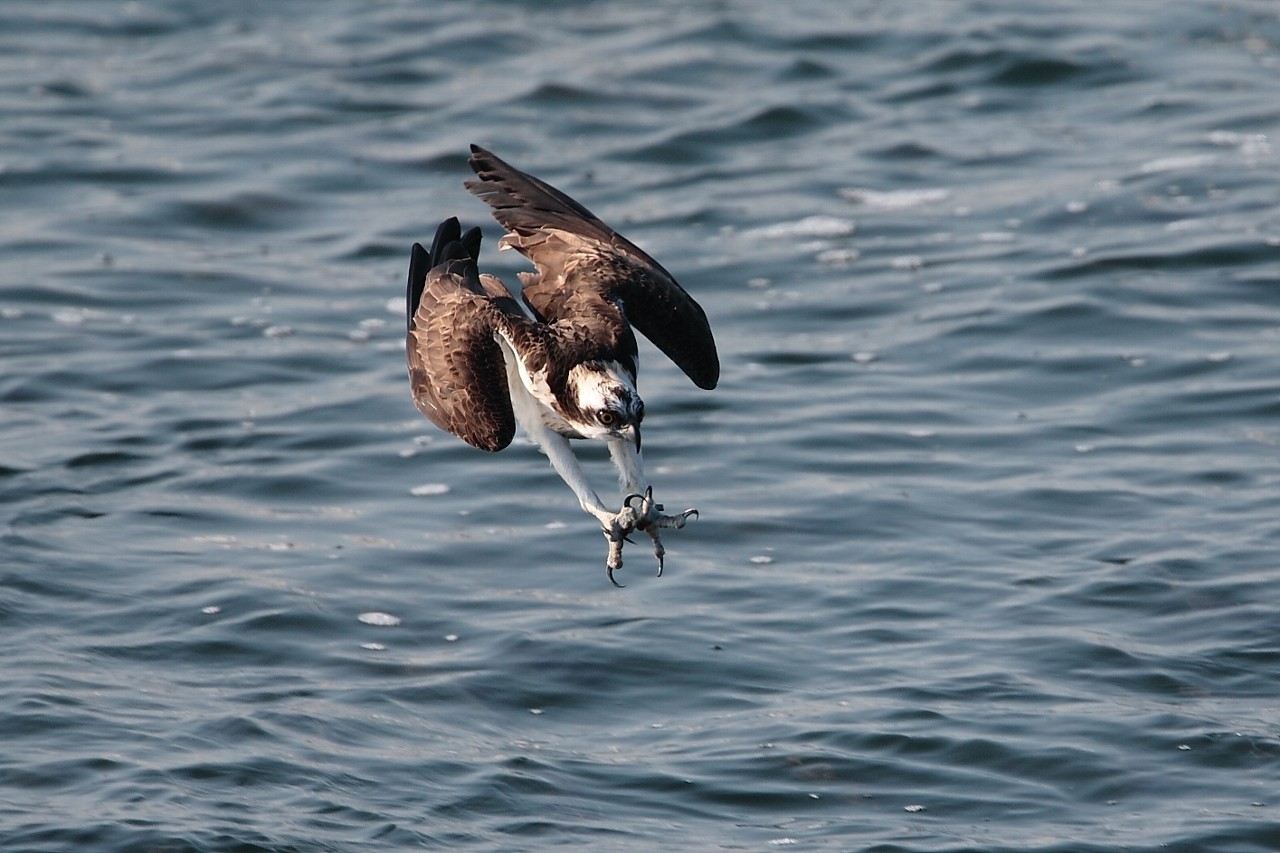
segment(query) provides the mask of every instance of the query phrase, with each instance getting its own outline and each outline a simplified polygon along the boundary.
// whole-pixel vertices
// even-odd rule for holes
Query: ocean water
[[[1270,0],[1021,4],[1010,0],[625,2],[51,2],[0,5],[0,631],[0,850],[13,851],[299,851],[396,850],[1280,851],[1280,85],[1280,8]],[[487,456],[436,430],[413,410],[405,377],[401,307],[409,246],[450,214],[499,232],[462,186],[471,141],[560,186],[660,259],[708,311],[725,365],[719,389],[700,392],[650,346],[642,350],[647,460],[660,500],[702,515],[669,536],[662,579],[641,544],[628,547],[620,591],[606,581],[600,532],[529,442]],[[611,495],[613,474],[602,453],[584,447],[590,477]],[[521,258],[489,252],[485,266],[514,282]]]

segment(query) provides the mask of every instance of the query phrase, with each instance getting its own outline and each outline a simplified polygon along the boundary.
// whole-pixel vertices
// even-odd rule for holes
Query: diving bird
[[[720,374],[715,342],[704,311],[659,263],[567,195],[472,144],[469,165],[477,176],[463,185],[486,204],[505,232],[498,249],[515,249],[533,263],[535,271],[519,273],[523,307],[498,278],[478,271],[481,229],[463,231],[456,217],[440,223],[429,252],[416,242],[412,247],[407,289],[407,362],[414,403],[431,422],[476,447],[493,453],[511,444],[517,423],[539,445],[585,511],[600,523],[609,546],[605,564],[610,582],[622,564],[622,545],[636,529],[649,536],[662,574],[664,552],[659,529],[683,527],[696,509],[665,515],[643,470],[640,429],[646,410],[637,389],[638,355],[635,330],[644,335],[702,389],[714,389]],[[603,440],[619,473],[624,497],[617,511],[608,508],[589,484],[571,446],[570,439]]]

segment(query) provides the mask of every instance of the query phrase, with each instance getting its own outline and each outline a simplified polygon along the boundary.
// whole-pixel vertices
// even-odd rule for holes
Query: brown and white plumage
[[[499,451],[512,441],[517,421],[540,446],[587,511],[599,520],[609,541],[608,576],[621,564],[621,544],[632,529],[644,530],[651,538],[661,567],[663,550],[657,529],[681,526],[696,510],[664,516],[642,471],[640,429],[645,410],[636,388],[638,361],[634,326],[678,365],[700,388],[711,389],[718,383],[719,367],[714,340],[704,312],[661,265],[565,194],[473,145],[470,164],[477,177],[464,185],[485,202],[506,232],[498,247],[514,248],[535,264],[533,273],[521,273],[523,309],[498,279],[477,272],[481,237],[476,227],[463,234],[456,218],[439,225],[430,253],[417,243],[412,250],[408,284],[408,366],[415,404],[433,422],[479,449]],[[568,441],[579,437],[605,441],[628,494],[619,510],[608,510],[587,483]]]

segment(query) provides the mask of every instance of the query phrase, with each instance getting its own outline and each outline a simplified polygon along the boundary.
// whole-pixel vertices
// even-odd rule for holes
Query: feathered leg
[[[609,579],[615,586],[622,586],[613,578],[613,572],[622,566],[621,551],[626,537],[641,524],[643,518],[637,508],[625,505],[615,513],[605,507],[596,493],[589,485],[578,461],[572,450],[569,440],[548,429],[544,428],[533,436],[544,449],[553,467],[578,498],[581,508],[598,520],[609,545],[606,567]]]

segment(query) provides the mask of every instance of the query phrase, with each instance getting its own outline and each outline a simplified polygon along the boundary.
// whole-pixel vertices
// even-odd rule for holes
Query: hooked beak
[[[631,438],[633,439],[636,451],[639,452],[641,448],[641,432],[638,424],[634,424],[626,427],[623,434],[630,433]]]

